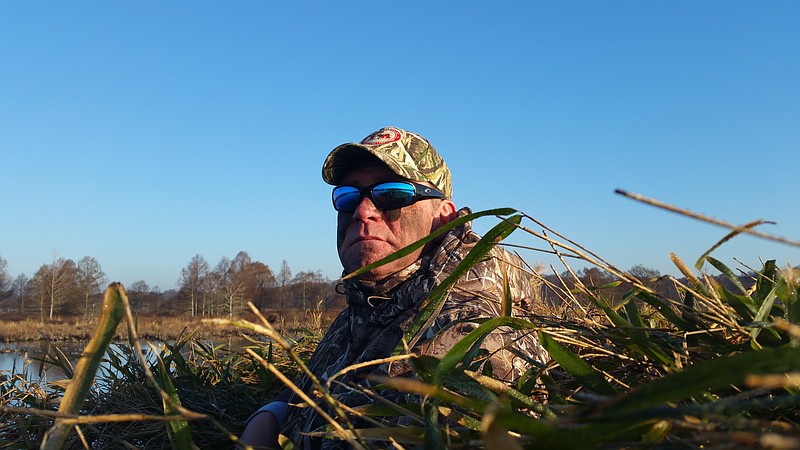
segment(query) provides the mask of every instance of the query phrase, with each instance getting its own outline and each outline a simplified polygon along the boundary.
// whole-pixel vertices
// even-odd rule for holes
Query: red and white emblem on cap
[[[367,145],[382,145],[398,141],[401,139],[402,135],[401,131],[392,127],[386,127],[371,134],[362,140],[360,144]]]

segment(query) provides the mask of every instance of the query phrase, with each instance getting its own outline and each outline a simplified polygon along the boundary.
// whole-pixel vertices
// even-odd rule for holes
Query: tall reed
[[[543,305],[530,317],[500,317],[486,320],[441,359],[409,355],[401,348],[385,361],[410,360],[416,377],[375,379],[380,385],[363,393],[376,401],[367,407],[349,408],[327,393],[328,381],[315,385],[331,424],[321,434],[348,441],[354,448],[599,448],[737,448],[800,448],[800,395],[800,290],[794,270],[783,270],[768,260],[748,284],[724,263],[711,256],[716,248],[756,225],[736,227],[691,266],[674,254],[671,258],[683,277],[663,276],[653,280],[638,279],[529,216],[508,208],[478,212],[469,218],[496,217],[498,221],[454,275],[464,272],[493,245],[504,245],[509,235],[522,233],[542,241],[565,267],[549,277],[531,270],[532,281],[557,297],[555,304]],[[256,311],[257,323],[240,320],[216,322],[237,325],[250,339],[246,349],[227,349],[183,334],[174,344],[144,345],[129,321],[130,347],[110,347],[96,381],[98,388],[83,395],[65,394],[57,384],[42,390],[16,375],[3,379],[0,436],[0,447],[31,448],[54,419],[47,446],[55,434],[75,430],[62,442],[65,448],[232,448],[248,414],[297,376],[318,340],[319,313],[309,313],[309,322],[318,330],[306,330],[291,340],[279,333]],[[481,363],[486,356],[479,348],[481,339],[498,327],[510,327],[536,334],[552,359],[546,366],[531,361],[530,370],[512,385],[499,380]],[[407,345],[431,317],[435,317],[447,288],[446,284],[429,298],[406,340]],[[579,260],[610,274],[614,280],[598,285],[580,276],[566,261]],[[404,391],[407,401],[399,403],[388,401],[387,391]],[[371,424],[370,428],[355,428],[355,417]],[[123,300],[123,314],[130,320],[130,309]],[[80,385],[74,378],[67,390]],[[60,400],[63,410],[52,409]],[[284,449],[293,446],[283,438]],[[713,277],[704,268],[720,273]]]
[[[709,255],[720,245],[748,228],[737,228],[712,247],[691,270],[677,255],[670,256],[684,278],[665,276],[655,280],[640,280],[532,218],[508,208],[475,214],[497,216],[501,221],[486,235],[473,259],[468,258],[455,272],[465,272],[487,248],[519,230],[544,241],[567,269],[554,282],[534,273],[530,274],[558,296],[561,303],[527,318],[503,317],[487,320],[440,360],[397,353],[396,358],[410,358],[416,371],[415,379],[374,378],[383,385],[363,393],[377,399],[374,405],[353,410],[337,404],[323,384],[316,387],[331,406],[330,429],[318,431],[327,437],[383,446],[438,448],[502,448],[679,447],[727,448],[745,443],[755,448],[800,448],[799,408],[800,350],[797,345],[800,334],[800,290],[791,270],[780,271],[771,260],[755,275],[754,286],[747,290],[731,269]],[[535,333],[553,360],[543,368],[532,361],[528,374],[511,386],[493,378],[481,363],[480,341],[491,331],[502,326]],[[567,257],[580,259],[614,276],[614,281],[598,286],[579,277],[566,261]],[[414,342],[416,330],[437,314],[447,288],[446,284],[430,296],[416,323],[406,337],[406,349]],[[409,403],[395,404],[383,397],[387,389],[407,392]],[[368,429],[342,428],[348,417],[358,417],[374,424]],[[649,287],[656,282],[672,284],[672,297]],[[701,269],[707,265],[721,272],[717,278]]]

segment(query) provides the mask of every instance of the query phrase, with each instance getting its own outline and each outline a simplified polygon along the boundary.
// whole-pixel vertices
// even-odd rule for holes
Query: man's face
[[[455,216],[455,205],[449,200],[426,199],[399,209],[384,211],[377,209],[368,196],[364,196],[354,212],[338,212],[337,242],[340,260],[346,273],[350,273],[366,265],[373,263],[426,236]],[[376,162],[363,165],[349,172],[343,178],[340,184],[356,186],[360,188],[382,182],[404,180],[381,163]],[[380,280],[406,267],[419,258],[424,249],[420,248],[413,253],[361,275],[360,278],[368,280]]]

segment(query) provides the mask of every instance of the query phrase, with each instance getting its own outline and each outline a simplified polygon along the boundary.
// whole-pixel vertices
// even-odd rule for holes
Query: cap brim
[[[376,160],[383,163],[391,170],[403,178],[418,180],[424,179],[422,178],[408,176],[411,175],[399,167],[396,161],[384,153],[375,151],[371,148],[357,143],[347,143],[336,147],[331,152],[326,159],[322,171],[322,178],[327,184],[334,185],[340,184],[342,179],[348,171],[352,170],[358,161],[366,159]]]

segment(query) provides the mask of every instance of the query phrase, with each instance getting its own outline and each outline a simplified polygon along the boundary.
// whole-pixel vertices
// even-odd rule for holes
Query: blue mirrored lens
[[[411,205],[420,198],[430,198],[417,196],[414,184],[407,182],[385,182],[361,189],[351,186],[341,186],[334,188],[332,197],[335,209],[342,212],[352,212],[358,207],[363,195],[368,195],[376,207],[382,210],[391,210]]]
[[[357,188],[350,186],[342,186],[334,189],[333,194],[333,200],[334,206],[337,211],[343,211],[347,212],[355,210],[358,205],[361,196],[360,192]]]
[[[415,190],[413,186],[407,183],[397,182],[386,182],[373,187],[371,193],[371,197],[376,206],[382,209],[394,209],[410,205],[415,200]]]

